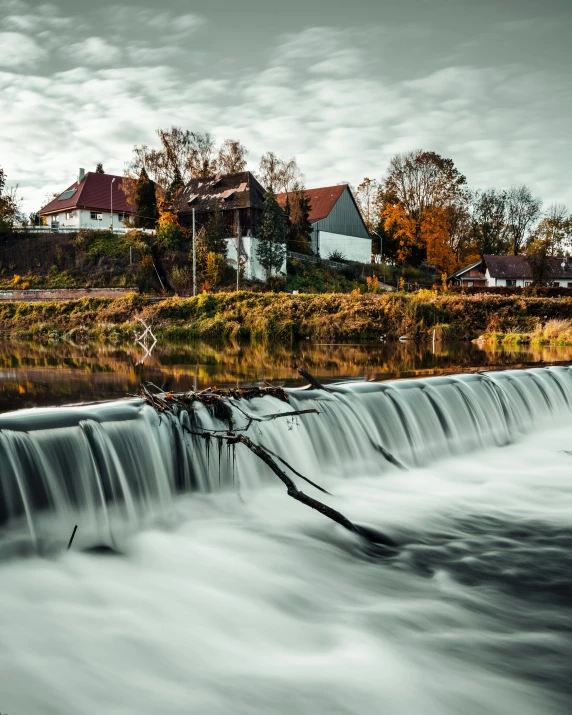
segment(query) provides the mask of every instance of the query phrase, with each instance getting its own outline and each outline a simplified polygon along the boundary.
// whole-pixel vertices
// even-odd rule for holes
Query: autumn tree
[[[572,216],[568,215],[566,207],[561,204],[554,204],[549,207],[528,241],[524,251],[531,269],[534,286],[545,284],[549,268],[549,258],[553,257],[564,256],[569,248],[572,238]]]
[[[136,208],[134,218],[134,226],[138,228],[155,228],[159,216],[155,186],[155,184],[149,177],[145,169],[146,168],[142,168],[135,186],[134,197],[134,202]]]
[[[505,190],[488,189],[483,191],[476,191],[471,193],[469,202],[470,216],[470,240],[476,253],[481,256],[488,254],[496,255],[508,252],[508,234],[507,225],[508,195]]]
[[[185,185],[192,177],[211,175],[216,170],[214,141],[209,133],[202,134],[172,126],[170,129],[158,129],[156,133],[159,140],[159,148],[153,148],[143,145],[134,147],[131,161],[128,165],[127,170],[128,175],[138,175],[143,167],[146,171],[149,177],[165,191],[180,178]]]
[[[523,185],[518,187],[513,187],[508,191],[507,198],[507,228],[511,251],[514,255],[518,255],[524,247],[531,233],[531,230],[540,215],[541,207],[541,200],[533,196],[530,190],[527,186]]]
[[[288,193],[298,186],[303,185],[303,176],[298,166],[296,158],[292,157],[287,160],[280,158],[273,152],[267,152],[261,157],[258,174],[259,181],[265,188],[275,193]]]
[[[558,256],[563,255],[570,251],[572,242],[572,215],[568,214],[567,208],[561,204],[552,204],[546,211],[542,219],[536,228],[533,235],[533,240],[545,242],[548,256]]]
[[[218,153],[217,164],[217,169],[219,173],[226,174],[231,174],[245,171],[247,163],[245,158],[247,153],[246,147],[236,140],[230,139],[226,139],[221,146]]]
[[[355,193],[355,197],[367,229],[370,233],[375,230],[376,219],[379,215],[380,209],[380,195],[378,182],[367,177],[359,184]]]
[[[267,278],[270,278],[275,271],[280,271],[283,265],[286,253],[286,230],[284,213],[278,204],[275,193],[270,188],[266,193],[262,213],[256,250],[256,257],[266,272]]]
[[[178,218],[170,206],[165,205],[159,216],[157,224],[157,241],[160,247],[164,250],[171,250],[175,251],[180,249],[182,243],[185,239],[185,232],[179,223]]]
[[[397,155],[391,159],[388,170],[380,191],[381,216],[385,227],[399,242],[397,257],[400,261],[411,261],[414,253],[422,260],[427,251],[426,241],[429,234],[434,245],[438,240],[444,244],[443,250],[438,252],[443,255],[447,254],[445,244],[450,243],[450,233],[444,230],[445,222],[441,213],[438,220],[436,211],[444,211],[448,207],[464,201],[466,179],[456,168],[452,160],[442,157],[434,152],[416,151]],[[440,229],[439,237],[434,233]]]
[[[20,200],[18,197],[18,185],[10,189],[6,189],[6,175],[2,168],[0,168],[0,233],[12,231],[15,226],[25,222],[25,218],[20,209]]]

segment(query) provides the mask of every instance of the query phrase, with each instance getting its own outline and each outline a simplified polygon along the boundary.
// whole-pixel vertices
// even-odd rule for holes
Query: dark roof
[[[483,257],[486,266],[492,278],[527,279],[532,279],[532,273],[531,267],[526,256],[512,256],[486,255]],[[563,257],[548,257],[545,274],[546,280],[557,279],[572,279],[572,265],[566,258],[564,270],[561,265],[563,261]]]
[[[314,223],[327,217],[331,212],[340,197],[349,185],[341,184],[335,186],[307,189],[305,193],[309,198],[311,203],[309,219],[310,223]],[[285,207],[287,193],[282,193],[277,196],[278,203],[283,207]]]
[[[243,208],[253,208],[262,209],[264,201],[265,190],[251,172],[240,172],[240,173],[220,175],[200,178],[195,178],[188,182],[175,201],[175,210],[179,213],[188,213],[194,208],[199,212],[205,212],[214,211],[218,206],[221,210]]]
[[[107,211],[111,210],[111,191],[113,191],[113,210],[130,213],[134,212],[135,207],[128,203],[126,195],[122,189],[123,177],[93,172],[88,172],[81,183],[75,182],[62,193],[66,197],[62,201],[58,196],[41,209],[39,213],[44,214],[74,208],[87,208]],[[115,181],[111,187],[111,182],[114,177]]]
[[[454,273],[451,277],[458,277],[469,270],[483,264],[482,268],[483,274],[488,269],[491,278],[507,279],[532,279],[532,270],[527,257],[523,255],[514,256],[510,255],[484,255],[482,259],[463,268]],[[563,257],[548,257],[545,273],[545,280],[572,279],[572,261],[566,258],[564,270],[561,265],[563,261]]]

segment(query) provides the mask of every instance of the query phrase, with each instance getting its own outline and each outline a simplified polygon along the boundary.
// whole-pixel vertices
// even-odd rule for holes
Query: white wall
[[[372,246],[372,240],[358,237],[339,234],[322,231],[318,231],[318,253],[321,258],[327,259],[331,253],[335,251],[339,252],[348,260],[371,264]]]
[[[266,271],[259,262],[256,255],[256,249],[259,239],[252,237],[242,237],[242,249],[243,253],[246,257],[246,261],[243,274],[246,279],[262,281],[266,281]],[[227,255],[229,263],[235,267],[237,264],[237,239],[227,239],[228,250]],[[285,257],[281,270],[278,272],[282,275],[286,275],[286,259]]]
[[[57,214],[51,214],[46,216],[47,225],[50,226],[52,221],[58,221],[61,228],[80,228],[109,230],[111,223],[111,217],[109,212],[104,212],[96,211],[97,214],[101,214],[102,220],[92,219],[90,210],[82,209],[74,209],[68,212],[64,210]],[[120,229],[124,228],[124,224],[120,219],[118,213],[114,212],[113,219],[113,225],[114,229]],[[68,213],[72,215],[69,218]]]

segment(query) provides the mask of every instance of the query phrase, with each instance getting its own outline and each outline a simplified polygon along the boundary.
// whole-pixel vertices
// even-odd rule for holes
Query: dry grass
[[[65,338],[71,331],[81,326],[86,336],[103,341],[116,340],[121,336],[130,337],[139,326],[135,319],[140,315],[152,323],[157,336],[182,340],[192,338],[225,339],[241,337],[261,342],[286,343],[307,337],[323,342],[345,342],[377,339],[382,335],[396,338],[402,335],[419,340],[430,340],[435,329],[438,339],[472,339],[483,333],[488,334],[491,342],[572,341],[572,324],[568,318],[572,313],[572,300],[568,298],[525,297],[482,295],[476,296],[421,294],[300,294],[240,291],[231,293],[202,294],[190,299],[172,298],[151,306],[140,296],[117,299],[97,299],[52,303],[0,303],[0,333],[41,339],[58,334]]]

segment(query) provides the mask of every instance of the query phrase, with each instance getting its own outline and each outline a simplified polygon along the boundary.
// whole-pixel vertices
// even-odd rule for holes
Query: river
[[[164,714],[249,715],[259,713],[433,715],[563,715],[571,711],[572,608],[572,367],[543,365],[571,361],[567,351],[483,351],[471,345],[424,347],[413,345],[300,346],[294,351],[232,346],[163,347],[140,364],[142,350],[123,348],[1,345],[0,484],[0,584],[0,712],[12,715]],[[55,409],[51,405],[122,397],[144,379],[171,388],[253,384],[268,379],[287,386],[290,405],[270,397],[255,399],[242,409],[256,416],[312,407],[320,413],[254,424],[248,434],[329,491],[327,496],[300,481],[306,492],[340,510],[355,523],[389,535],[398,545],[396,550],[380,550],[287,496],[282,484],[247,449],[220,450],[180,431],[187,418],[165,419],[136,399]],[[302,364],[331,387],[329,392],[304,389],[292,366]],[[204,408],[195,417],[200,429],[224,427]],[[115,553],[85,551],[96,545],[113,546]],[[76,524],[72,549],[65,548]]]

